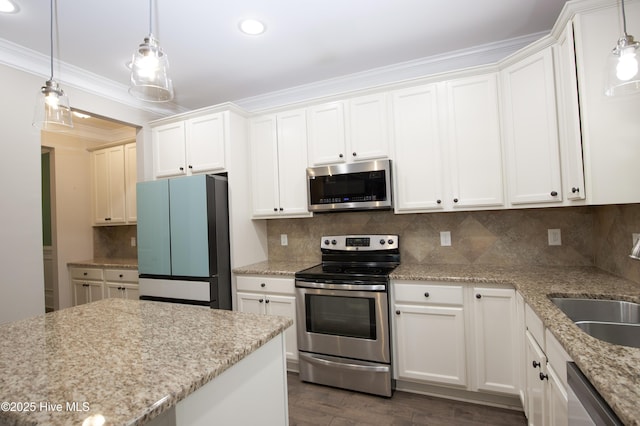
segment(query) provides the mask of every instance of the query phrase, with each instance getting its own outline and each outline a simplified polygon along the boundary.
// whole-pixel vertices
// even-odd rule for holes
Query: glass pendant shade
[[[172,82],[169,76],[169,65],[167,55],[163,52],[155,38],[150,34],[138,48],[133,55],[131,70],[131,78],[129,92],[134,96],[139,99],[152,102],[163,102],[172,100],[174,95]]]
[[[621,95],[634,93],[640,91],[640,80],[638,51],[640,46],[640,43],[636,42],[632,36],[625,34],[610,53],[607,64],[605,90],[605,95],[610,96]]]
[[[37,94],[36,103],[32,125],[40,130],[53,131],[64,131],[73,128],[72,113],[68,98],[64,92],[54,80],[48,80],[39,90]]]

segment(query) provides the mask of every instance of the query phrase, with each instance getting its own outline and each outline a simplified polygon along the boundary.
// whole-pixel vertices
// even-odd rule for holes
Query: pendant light
[[[152,27],[152,0],[149,0],[149,34],[138,47],[134,53],[131,65],[131,75],[129,92],[136,98],[152,102],[161,102],[170,101],[174,95],[172,82],[168,74],[169,65],[167,56],[160,47],[157,39],[153,36]]]
[[[608,96],[612,96],[625,94],[629,94],[640,91],[640,77],[638,61],[638,51],[640,44],[634,40],[633,36],[627,34],[624,0],[622,1],[623,34],[610,54],[607,63],[605,93]]]
[[[68,98],[57,82],[53,78],[54,74],[53,55],[54,48],[53,33],[54,0],[50,0],[50,77],[38,91],[32,125],[40,130],[55,131],[66,131],[73,127],[72,116]]]

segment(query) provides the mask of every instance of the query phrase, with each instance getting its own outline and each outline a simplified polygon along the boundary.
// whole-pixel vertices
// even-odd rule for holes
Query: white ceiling
[[[185,110],[248,98],[324,80],[340,78],[369,70],[423,59],[452,52],[549,32],[566,0],[224,0],[155,0],[154,32],[170,61],[176,96],[174,102]],[[145,0],[113,0],[105,1],[57,0],[57,47],[54,56],[62,62],[96,74],[123,85],[128,85],[129,73],[125,65],[136,47],[149,32],[149,2]],[[20,13],[0,16],[0,38],[49,57],[49,2],[45,0],[15,0],[20,8]],[[238,31],[238,22],[245,17],[259,18],[266,24],[267,30],[262,36],[247,36]],[[64,87],[66,68],[61,67],[54,73]]]

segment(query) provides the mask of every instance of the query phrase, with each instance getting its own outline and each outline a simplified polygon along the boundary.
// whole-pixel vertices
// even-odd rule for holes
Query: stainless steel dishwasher
[[[588,426],[595,425],[599,426],[620,425],[624,425],[589,381],[573,362],[567,362],[567,379],[569,387],[567,390],[568,400],[568,409],[569,425],[574,426]]]

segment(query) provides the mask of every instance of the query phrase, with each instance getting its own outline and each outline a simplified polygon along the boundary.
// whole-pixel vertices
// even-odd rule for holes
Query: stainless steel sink
[[[582,321],[599,321],[621,323],[640,324],[640,304],[624,301],[597,299],[575,298],[555,297],[550,300],[571,319],[575,322]]]
[[[550,300],[575,323],[581,329],[591,336],[613,344],[640,348],[640,304],[624,301],[596,299],[555,297]]]
[[[620,345],[640,348],[640,324],[617,323],[594,321],[579,321],[575,324],[581,329],[591,336],[610,343]]]

